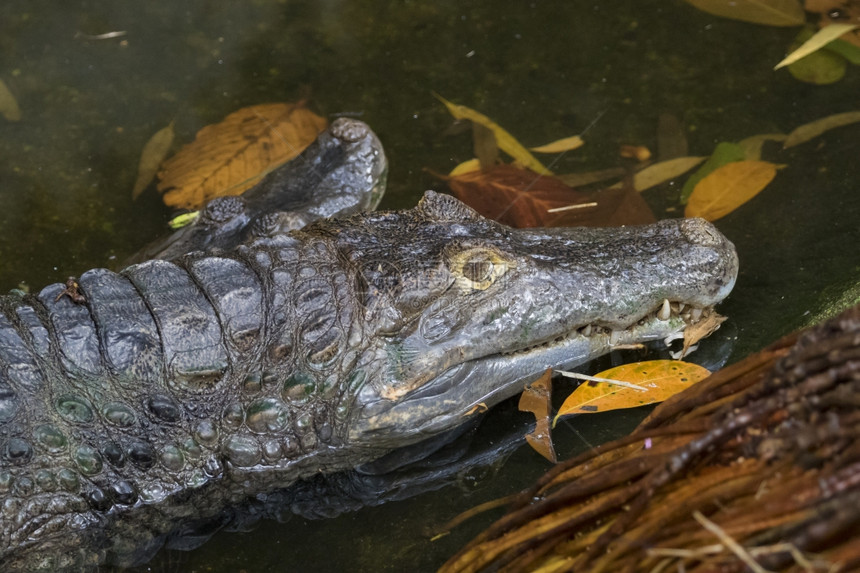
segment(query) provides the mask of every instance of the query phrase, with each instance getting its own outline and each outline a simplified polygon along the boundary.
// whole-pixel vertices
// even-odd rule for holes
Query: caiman
[[[730,292],[739,266],[733,245],[710,224],[700,219],[667,220],[646,227],[513,229],[484,218],[454,198],[428,191],[414,209],[321,219],[299,230],[284,231],[281,214],[243,227],[214,247],[184,238],[169,244],[205,250],[135,264],[119,272],[97,269],[31,296],[16,291],[0,300],[0,493],[0,571],[47,571],[92,569],[103,563],[130,564],[151,553],[182,520],[205,518],[227,506],[317,474],[343,470],[375,459],[392,450],[453,429],[479,411],[512,396],[548,367],[576,365],[622,345],[675,336]],[[338,165],[373,160],[352,174],[361,174],[365,191],[378,190],[382,150],[343,159]],[[372,133],[361,123],[342,119],[332,129]],[[261,220],[241,200],[242,221]],[[318,146],[301,156],[301,161],[317,161]]]

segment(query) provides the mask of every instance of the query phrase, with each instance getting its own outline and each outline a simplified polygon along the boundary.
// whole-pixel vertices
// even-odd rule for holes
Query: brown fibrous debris
[[[512,503],[508,514],[489,527],[441,568],[444,573],[472,571],[704,572],[781,571],[860,571],[860,305],[823,324],[783,338],[767,348],[716,373],[661,405],[629,436],[594,449],[553,468]]]

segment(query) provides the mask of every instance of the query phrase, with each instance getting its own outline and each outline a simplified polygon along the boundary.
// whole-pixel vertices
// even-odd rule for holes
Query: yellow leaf
[[[16,99],[4,82],[0,79],[0,113],[7,121],[19,121],[21,118],[21,112]]]
[[[535,147],[531,147],[529,150],[540,153],[559,153],[576,149],[582,146],[584,142],[579,135],[557,140],[541,146]]]
[[[775,26],[799,26],[805,23],[805,14],[798,0],[685,0],[690,4],[701,10],[714,15],[754,23]]]
[[[617,409],[632,408],[663,401],[687,388],[692,384],[707,377],[710,373],[707,369],[695,364],[671,360],[655,360],[622,365],[599,373],[594,377],[615,380],[644,387],[645,391],[604,382],[585,381],[566,399],[556,415],[553,425],[563,415],[604,412]]]
[[[158,171],[159,166],[166,156],[172,145],[174,138],[173,120],[169,125],[156,132],[147,142],[144,146],[139,162],[137,178],[133,188],[132,199],[136,199],[147,187],[153,179]]]
[[[465,161],[459,164],[449,173],[449,177],[453,177],[468,173],[475,171],[479,171],[481,169],[480,160],[476,158]]]
[[[676,158],[656,163],[645,168],[635,174],[633,180],[633,187],[640,192],[675,178],[703,162],[707,157],[695,156]],[[612,188],[621,188],[624,183],[616,183]]]
[[[194,141],[164,163],[158,175],[160,179],[158,190],[163,193],[163,201],[169,206],[196,210],[211,198],[227,195],[237,195],[256,184],[261,178],[281,164],[295,157],[310,144],[327,125],[326,120],[306,108],[304,102],[264,104],[243,108],[229,115],[220,123],[207,126],[199,131]]]
[[[685,217],[700,217],[713,221],[723,217],[754,197],[775,177],[777,165],[768,162],[745,160],[725,164],[709,174],[696,185],[685,208]]]
[[[434,94],[446,107],[453,117],[457,119],[466,119],[480,124],[492,131],[499,147],[513,158],[518,163],[542,175],[551,175],[550,171],[540,162],[506,130],[484,115],[468,107],[450,102],[438,94]]]
[[[824,27],[817,32],[800,46],[787,56],[774,67],[775,70],[793,63],[810,54],[820,49],[829,43],[859,26],[855,24],[850,24],[836,23]]]
[[[557,457],[552,443],[549,422],[551,406],[552,369],[547,369],[539,379],[526,386],[521,396],[518,407],[520,411],[531,412],[536,416],[536,424],[534,430],[526,435],[525,438],[532,448],[553,463],[557,463]]]
[[[832,115],[800,126],[790,133],[784,143],[783,147],[787,148],[804,143],[820,135],[828,130],[848,125],[856,122],[860,122],[860,111],[853,111]]]
[[[744,152],[744,158],[751,160],[761,160],[761,152],[763,145],[766,141],[785,141],[787,136],[783,134],[761,134],[759,135],[751,136],[741,140],[738,144]]]

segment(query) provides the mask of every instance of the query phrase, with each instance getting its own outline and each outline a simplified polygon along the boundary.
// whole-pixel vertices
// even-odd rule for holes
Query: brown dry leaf
[[[746,159],[753,160],[760,160],[763,146],[766,141],[785,141],[788,137],[783,134],[762,134],[748,137],[738,142],[738,146],[743,150]]]
[[[675,115],[668,113],[661,113],[658,119],[657,134],[657,155],[660,161],[666,161],[680,157],[684,157],[688,155],[688,141],[686,136],[686,132],[681,122]]]
[[[327,127],[326,120],[306,108],[304,102],[264,104],[247,107],[230,114],[222,122],[202,128],[192,143],[187,145],[164,163],[160,172],[158,190],[164,194],[163,200],[167,205],[179,208],[196,209],[212,198],[227,195],[238,195],[255,184],[266,174],[279,165],[295,157]]]
[[[541,176],[528,170],[508,165],[499,165],[489,170],[468,172],[452,177],[438,176],[446,180],[454,195],[484,216],[514,227],[563,226],[611,226],[653,223],[656,219],[647,204],[635,190],[614,188],[586,194],[571,188],[552,176]]]
[[[582,146],[584,142],[581,137],[577,135],[557,140],[544,145],[530,148],[531,151],[550,154],[555,153],[561,153],[567,151],[574,150]]]
[[[582,201],[585,196],[550,176],[543,176],[529,170],[507,165],[498,165],[488,170],[467,172],[453,177],[444,177],[455,196],[485,216],[513,227],[528,227],[547,226],[558,220],[564,218],[562,214],[557,215],[547,212],[552,208],[565,206]]]
[[[713,221],[723,217],[751,199],[767,186],[775,176],[777,165],[768,162],[745,160],[725,164],[709,174],[696,185],[685,208],[685,217],[701,217]]]
[[[16,99],[4,82],[0,78],[0,113],[7,121],[20,121],[21,117],[21,112]]]
[[[679,357],[682,358],[687,355],[690,348],[699,341],[709,336],[719,328],[719,327],[727,318],[713,311],[706,316],[704,316],[697,322],[687,326],[684,330],[684,338],[683,347]]]
[[[806,142],[818,136],[831,129],[845,126],[853,123],[860,122],[860,111],[853,111],[831,115],[798,127],[790,133],[784,143],[783,148],[789,148]]]
[[[753,23],[774,26],[799,26],[805,23],[805,14],[798,0],[685,0],[690,4],[701,10],[714,15]]]
[[[553,463],[557,463],[557,457],[553,445],[549,426],[551,409],[552,375],[552,369],[547,369],[545,373],[537,380],[526,386],[521,396],[518,407],[520,411],[533,413],[536,418],[536,425],[533,431],[528,433],[525,437],[530,446],[536,451]]]
[[[540,174],[548,175],[552,173],[508,132],[503,128],[485,115],[470,108],[449,101],[437,94],[433,95],[446,106],[451,115],[457,119],[468,120],[483,125],[493,132],[499,148],[509,155],[518,163]]]
[[[132,191],[132,199],[135,200],[148,186],[155,176],[158,171],[159,166],[166,156],[172,145],[174,138],[174,123],[172,120],[169,125],[156,132],[145,144],[140,157],[138,169],[138,175]]]
[[[617,409],[632,408],[663,401],[687,388],[692,384],[708,376],[710,372],[699,365],[673,360],[654,360],[628,364],[612,368],[599,373],[594,378],[614,380],[643,387],[644,391],[608,382],[588,381],[584,382],[566,399],[556,415],[553,425],[563,415],[604,412]]]

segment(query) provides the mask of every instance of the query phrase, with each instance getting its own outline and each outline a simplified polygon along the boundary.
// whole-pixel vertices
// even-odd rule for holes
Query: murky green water
[[[161,231],[170,214],[150,191],[135,203],[129,199],[141,148],[151,134],[175,119],[178,144],[190,141],[198,129],[243,106],[272,101],[292,101],[309,94],[314,108],[326,116],[348,113],[369,122],[386,145],[391,165],[389,190],[382,208],[411,207],[425,188],[444,188],[421,169],[444,171],[472,155],[469,135],[444,136],[451,119],[431,91],[483,111],[531,146],[578,133],[604,112],[587,137],[587,146],[562,157],[553,169],[566,172],[614,166],[619,143],[655,145],[657,115],[669,111],[685,121],[692,154],[707,155],[718,141],[734,141],[759,133],[785,132],[812,119],[860,107],[860,67],[835,86],[808,86],[772,69],[797,31],[721,20],[696,11],[681,1],[652,0],[508,2],[477,1],[403,2],[288,1],[135,3],[5,1],[0,8],[0,76],[19,100],[24,118],[19,123],[0,122],[0,291],[25,283],[34,288],[125,257]],[[734,293],[720,310],[731,318],[720,336],[734,338],[733,361],[779,336],[860,298],[860,178],[858,174],[859,127],[844,128],[776,158],[787,165],[765,192],[717,224],[740,249],[741,275]],[[264,522],[248,533],[223,533],[194,552],[165,551],[143,571],[431,570],[480,529],[480,523],[470,524],[430,544],[423,531],[482,501],[517,490],[547,467],[536,455],[522,449],[489,480],[464,479],[464,486],[323,521]],[[566,453],[610,438],[632,426],[642,413],[575,420],[559,432]],[[677,216],[668,198],[678,191],[666,186],[645,193],[658,215]],[[126,36],[90,41],[84,35],[126,30]]]

